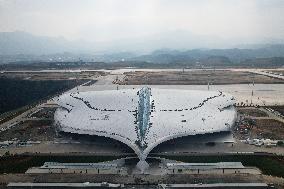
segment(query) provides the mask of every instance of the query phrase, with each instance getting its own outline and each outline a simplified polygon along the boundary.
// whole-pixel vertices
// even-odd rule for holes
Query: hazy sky
[[[107,41],[130,38],[136,38],[179,30],[186,31],[199,35],[214,36],[227,39],[255,39],[256,41],[262,39],[284,39],[284,0],[0,0],[0,31],[12,31],[19,30],[28,32],[39,35],[54,36],[62,36],[68,39],[83,39],[95,41]]]

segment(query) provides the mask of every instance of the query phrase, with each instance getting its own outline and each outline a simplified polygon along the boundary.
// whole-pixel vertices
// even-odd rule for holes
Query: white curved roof
[[[162,89],[151,89],[146,87],[141,89],[112,90],[104,91],[94,91],[64,94],[57,99],[57,103],[62,107],[55,112],[55,119],[62,131],[82,134],[97,135],[113,138],[126,144],[132,148],[136,152],[140,159],[145,159],[150,151],[156,146],[164,141],[183,136],[224,131],[228,131],[234,123],[236,118],[236,111],[234,106],[235,100],[231,95],[220,92],[184,90]]]

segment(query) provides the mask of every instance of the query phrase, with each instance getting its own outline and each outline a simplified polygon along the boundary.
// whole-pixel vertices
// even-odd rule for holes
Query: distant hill
[[[31,34],[24,32],[1,32],[0,35],[0,54],[3,55],[25,54],[31,54],[35,55],[40,54],[48,54],[62,52],[69,50],[71,50],[67,41],[62,38],[55,38],[47,37],[35,36]]]
[[[283,61],[281,57],[284,57],[284,44],[262,44],[255,45],[255,49],[251,44],[249,48],[214,49],[205,49],[177,50],[174,46],[185,47],[190,43],[195,44],[199,40],[198,36],[193,36],[184,32],[174,33],[179,35],[178,39],[186,38],[182,43],[181,40],[175,41],[175,39],[171,34],[160,36],[156,36],[150,40],[140,43],[140,48],[157,44],[164,44],[161,46],[166,46],[170,44],[176,44],[167,48],[160,49],[143,55],[136,52],[135,49],[137,46],[135,40],[127,45],[133,44],[133,50],[127,51],[120,49],[120,45],[124,45],[128,43],[116,44],[109,44],[80,41],[69,41],[61,37],[53,37],[37,36],[24,32],[0,32],[0,64],[16,63],[25,64],[40,62],[88,62],[104,62],[108,63],[123,62],[131,62],[131,66],[135,62],[140,62],[155,64],[167,64],[167,66],[172,66],[171,64],[193,67],[194,66],[220,66],[243,65],[247,63],[261,64],[263,66],[269,63],[282,66],[284,65]],[[97,51],[97,49],[104,48],[111,48],[120,50]],[[203,40],[203,44],[210,42],[210,36],[207,42]],[[168,38],[166,36],[172,36]],[[127,63],[122,64],[127,65]]]
[[[237,49],[239,48],[231,49],[196,49],[184,51],[171,50],[165,49],[167,50],[157,50],[150,54],[136,57],[131,60],[144,61],[160,63],[171,63],[183,61],[182,62],[202,61],[207,59],[211,59],[213,57],[221,57],[226,58],[228,62],[235,62],[239,63],[249,59],[261,58],[284,57],[284,45],[269,45],[263,48],[253,49]]]
[[[261,58],[249,59],[239,63],[239,65],[250,66],[255,67],[253,66],[262,67],[283,67],[284,65],[284,57],[274,57],[270,58]]]

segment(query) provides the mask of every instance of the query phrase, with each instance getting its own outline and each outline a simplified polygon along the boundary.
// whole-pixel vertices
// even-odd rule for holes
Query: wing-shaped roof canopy
[[[140,159],[145,160],[150,151],[156,146],[161,143],[168,140],[179,137],[207,133],[211,133],[230,130],[236,119],[235,100],[231,95],[216,91],[202,91],[184,90],[162,89],[153,89],[146,87],[140,89],[115,90],[82,92],[65,94],[57,98],[57,102],[61,107],[55,112],[55,119],[57,123],[63,131],[81,134],[98,135],[113,138],[126,144],[132,148],[136,152]]]

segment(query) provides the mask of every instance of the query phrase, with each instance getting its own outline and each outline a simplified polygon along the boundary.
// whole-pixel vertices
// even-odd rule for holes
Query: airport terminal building
[[[120,90],[95,91],[68,93],[62,95],[55,100],[60,107],[55,112],[55,121],[61,131],[66,132],[102,136],[114,139],[124,143],[134,150],[140,160],[137,166],[143,169],[148,165],[145,160],[152,149],[163,142],[176,138],[200,134],[216,133],[224,131],[230,131],[236,120],[237,116],[234,97],[228,94],[218,91],[203,91],[189,90],[167,89],[159,89],[145,87],[139,88]]]

